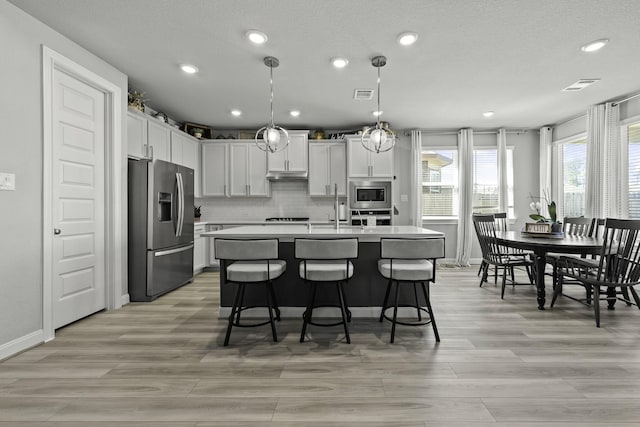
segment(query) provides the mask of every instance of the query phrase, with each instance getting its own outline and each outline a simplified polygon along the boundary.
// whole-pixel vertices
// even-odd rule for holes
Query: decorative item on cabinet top
[[[144,112],[145,108],[145,104],[144,103],[147,99],[144,98],[145,94],[144,92],[140,92],[134,89],[130,88],[128,90],[128,106],[132,108],[136,109],[141,112]]]
[[[199,139],[212,139],[212,129],[208,126],[191,123],[185,122],[183,126],[183,131]]]

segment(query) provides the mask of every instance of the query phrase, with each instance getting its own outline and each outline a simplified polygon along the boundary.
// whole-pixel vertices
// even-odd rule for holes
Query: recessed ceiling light
[[[383,113],[383,111],[376,111],[372,112],[373,115],[377,117],[377,116],[381,116]]]
[[[494,111],[488,111],[483,113],[483,116],[489,118],[487,117],[492,117],[494,115]]]
[[[289,112],[290,116],[295,117],[301,116],[300,115],[300,111],[296,110],[292,110]]]
[[[233,109],[232,111],[231,109],[231,114],[236,117],[240,116],[242,115],[242,111],[237,109]]]
[[[196,66],[189,64],[181,64],[180,67],[182,70],[184,72],[188,74],[194,74],[198,72],[198,68]]]
[[[414,32],[404,32],[400,34],[399,34],[397,39],[398,43],[404,46],[408,46],[413,44],[417,41],[418,37],[418,34]]]
[[[342,58],[336,57],[338,58],[332,58],[331,62],[334,67],[339,68],[343,68],[347,66],[348,65],[348,61],[346,58]]]
[[[609,40],[607,39],[598,39],[582,46],[581,49],[584,52],[594,52],[599,50],[607,44]]]
[[[251,42],[257,44],[261,44],[265,43],[268,39],[266,35],[266,34],[257,30],[251,30],[247,31],[246,36]]]

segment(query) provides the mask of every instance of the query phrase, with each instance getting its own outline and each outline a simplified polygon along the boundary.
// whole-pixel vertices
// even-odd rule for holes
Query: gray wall
[[[42,44],[47,46],[121,87],[123,98],[123,112],[126,112],[127,77],[122,73],[90,53],[4,0],[0,0],[0,49],[3,53],[0,106],[0,172],[16,173],[16,191],[0,191],[0,287],[0,347],[41,329],[43,325],[42,314],[42,258],[43,244],[42,215],[43,209],[42,156],[43,136],[42,117]],[[126,117],[122,114],[123,132],[117,142],[125,141]]]

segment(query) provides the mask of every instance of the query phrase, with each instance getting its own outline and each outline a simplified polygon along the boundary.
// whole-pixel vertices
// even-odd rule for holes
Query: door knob
[[[61,229],[55,228],[54,229],[54,234],[57,235],[61,234]]]

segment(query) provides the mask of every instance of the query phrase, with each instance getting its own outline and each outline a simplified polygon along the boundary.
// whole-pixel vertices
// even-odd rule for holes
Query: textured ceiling
[[[147,104],[176,120],[207,124],[217,129],[255,129],[267,123],[269,112],[269,72],[261,58],[270,55],[278,57],[281,65],[274,70],[275,123],[291,128],[354,129],[374,121],[375,100],[354,101],[353,89],[376,88],[376,69],[370,65],[370,57],[382,54],[389,59],[382,71],[382,118],[394,128],[535,128],[584,113],[587,106],[640,91],[640,33],[638,0],[455,0],[109,0],[11,0],[9,1],[129,75],[131,87],[146,92]],[[602,78],[600,82],[576,93],[560,91],[580,78]],[[263,46],[251,45],[243,36],[248,29],[259,29],[270,37]],[[587,54],[580,51],[580,46],[601,37],[611,41],[601,52]],[[398,33],[409,30],[419,33],[419,41],[411,47],[400,47],[396,41]],[[334,56],[346,56],[350,62],[346,69],[336,70],[328,62]],[[184,62],[196,64],[201,72],[193,76],[184,75],[177,66]],[[229,115],[233,107],[245,112],[239,119]],[[301,117],[293,118],[287,114],[290,109],[300,109]],[[496,112],[492,119],[481,116],[488,109]]]

